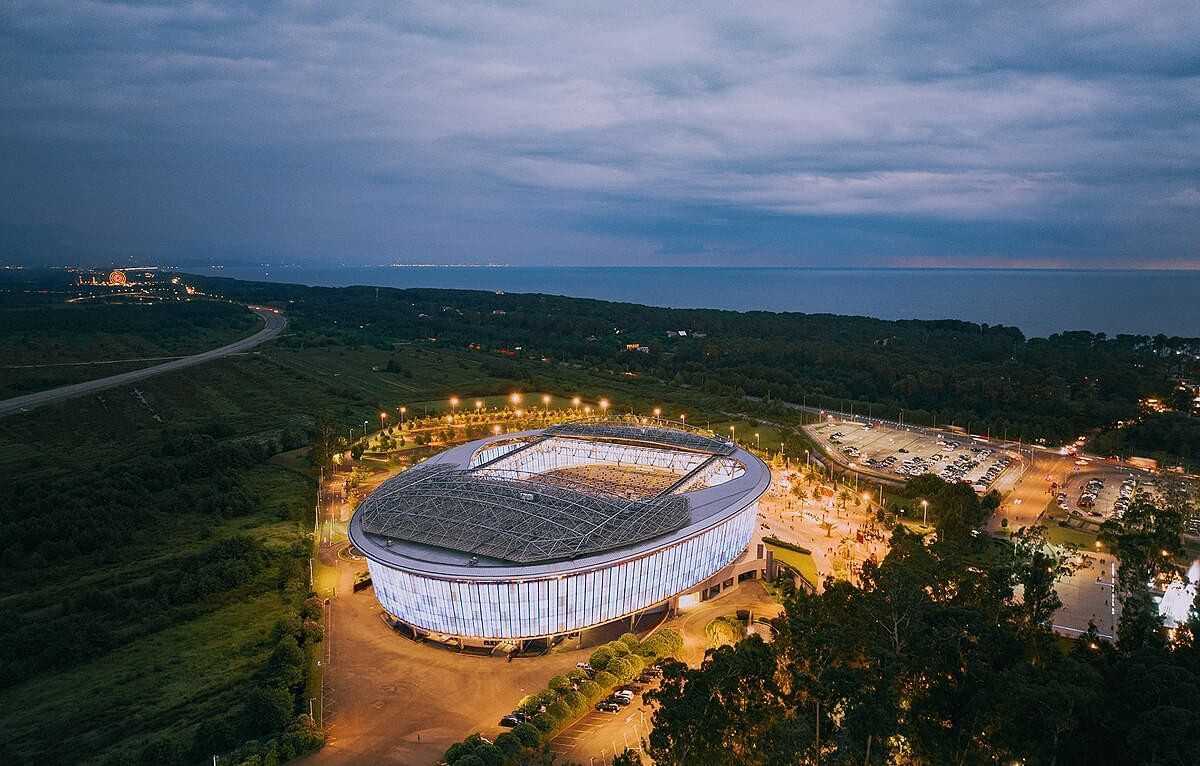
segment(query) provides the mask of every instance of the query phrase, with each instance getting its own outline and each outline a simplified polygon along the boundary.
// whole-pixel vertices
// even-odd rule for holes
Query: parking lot
[[[550,746],[555,755],[567,762],[594,764],[608,764],[614,756],[628,749],[642,751],[642,742],[648,735],[652,709],[639,695],[630,705],[620,707],[617,713],[593,710],[553,739]]]
[[[977,492],[984,493],[996,487],[1019,466],[1021,459],[1015,452],[976,437],[917,429],[908,429],[830,417],[821,423],[804,427],[828,453],[835,454],[853,470],[874,474],[895,481],[904,481],[911,477],[927,474],[937,475],[948,481],[970,484]]]
[[[1074,470],[1056,490],[1054,502],[1060,510],[1098,524],[1112,518],[1120,519],[1129,506],[1137,499],[1153,502],[1160,502],[1159,489],[1154,478],[1138,472],[1091,463],[1084,459],[1078,459]]]

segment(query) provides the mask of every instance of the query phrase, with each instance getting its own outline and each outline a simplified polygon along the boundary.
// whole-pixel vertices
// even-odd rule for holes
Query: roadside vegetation
[[[682,637],[674,629],[659,629],[643,641],[636,634],[628,633],[594,650],[590,656],[587,669],[578,669],[550,678],[546,690],[522,698],[514,712],[528,718],[490,743],[476,733],[446,750],[444,761],[449,766],[539,766],[550,762],[549,742],[565,728],[587,713],[616,689],[637,679],[646,667],[676,657],[682,649]],[[625,755],[625,763],[640,763],[629,759],[635,756]]]
[[[155,358],[189,355],[212,349],[253,333],[262,323],[243,306],[220,301],[200,299],[133,304],[90,303],[66,304],[64,295],[36,293],[36,303],[26,293],[18,296],[5,292],[6,281],[0,280],[0,399],[104,377],[156,364]]]

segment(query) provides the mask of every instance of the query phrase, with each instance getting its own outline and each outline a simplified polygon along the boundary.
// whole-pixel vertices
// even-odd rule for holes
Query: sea
[[[323,286],[429,287],[562,295],[667,307],[856,315],[890,319],[954,319],[1019,327],[1029,338],[1078,329],[1095,332],[1200,337],[1200,271],[1181,271],[918,269],[834,269],[771,267],[620,267],[261,265],[180,269],[189,272],[246,279]]]

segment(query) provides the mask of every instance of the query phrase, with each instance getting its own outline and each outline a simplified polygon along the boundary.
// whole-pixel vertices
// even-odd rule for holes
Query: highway
[[[93,380],[11,398],[0,402],[0,417],[31,410],[44,405],[94,393],[109,388],[133,383],[153,376],[186,368],[238,353],[244,352],[278,336],[287,325],[287,318],[273,309],[256,306],[249,306],[265,323],[265,327],[255,334],[221,347],[193,355],[179,358],[157,365]]]

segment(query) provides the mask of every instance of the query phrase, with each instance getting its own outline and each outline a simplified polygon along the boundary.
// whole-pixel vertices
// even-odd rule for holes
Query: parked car
[[[616,713],[620,712],[620,706],[613,702],[606,700],[598,703],[595,707],[596,711],[611,713]]]

